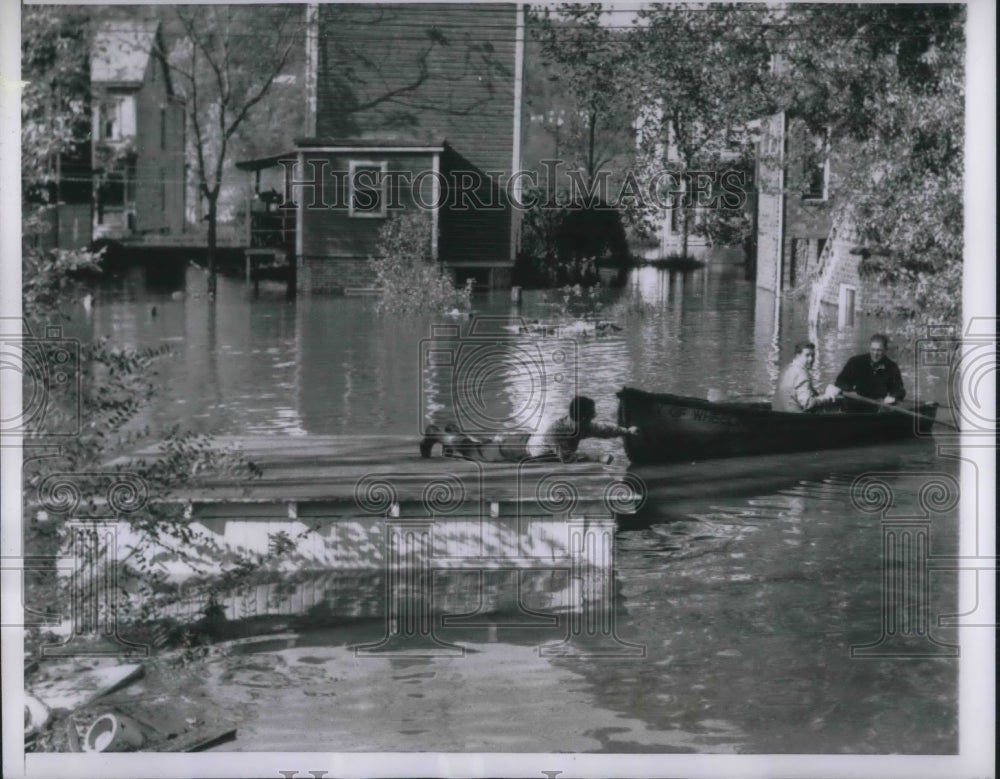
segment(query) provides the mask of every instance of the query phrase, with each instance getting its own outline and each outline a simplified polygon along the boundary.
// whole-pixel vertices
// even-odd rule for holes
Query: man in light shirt
[[[528,454],[533,458],[553,457],[562,462],[574,462],[587,461],[587,457],[578,453],[579,442],[585,438],[612,438],[628,435],[635,435],[639,429],[635,427],[625,427],[595,422],[596,414],[595,402],[587,396],[575,396],[571,401],[567,415],[552,422],[543,433],[531,436],[527,448]]]
[[[798,342],[795,347],[795,356],[781,376],[772,406],[772,410],[787,412],[802,412],[811,411],[826,401],[815,389],[809,372],[815,360],[815,345],[811,342]]]
[[[565,463],[586,462],[591,459],[578,453],[579,442],[586,437],[609,438],[636,434],[639,428],[605,424],[595,422],[596,408],[594,401],[586,396],[576,396],[571,401],[568,414],[552,422],[545,430],[534,433],[520,432],[497,434],[491,439],[485,440],[464,434],[453,425],[446,425],[443,430],[434,425],[430,425],[420,445],[420,455],[425,458],[430,457],[435,443],[442,444],[442,455],[494,462],[557,461]],[[607,464],[613,460],[609,455],[601,459]]]

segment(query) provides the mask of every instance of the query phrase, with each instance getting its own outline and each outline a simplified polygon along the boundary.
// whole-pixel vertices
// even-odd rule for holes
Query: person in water
[[[849,359],[835,380],[832,391],[836,396],[843,392],[852,392],[862,397],[889,405],[902,401],[906,397],[906,392],[898,365],[886,356],[888,345],[888,338],[881,334],[874,334],[870,340],[868,353],[854,356]],[[858,409],[873,410],[869,404],[858,404]]]
[[[433,425],[429,426],[420,446],[421,457],[429,457],[435,443],[441,443],[444,456],[466,457],[488,461],[523,461],[527,460],[571,462],[586,462],[589,458],[578,453],[580,441],[585,438],[611,438],[638,433],[637,427],[623,427],[595,422],[597,405],[588,396],[575,396],[569,405],[568,414],[553,421],[543,432],[534,434],[519,432],[499,434],[488,440],[482,440],[462,433],[452,425],[446,425],[443,430]]]
[[[781,376],[772,405],[772,410],[787,412],[802,412],[813,411],[827,400],[820,396],[813,384],[810,374],[815,358],[815,344],[811,342],[800,342],[795,345],[795,356]]]

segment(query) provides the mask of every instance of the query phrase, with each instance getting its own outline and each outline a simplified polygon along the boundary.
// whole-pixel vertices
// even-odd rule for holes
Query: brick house
[[[756,271],[757,286],[772,291],[783,291],[800,286],[816,273],[833,224],[829,195],[831,168],[824,138],[807,136],[803,128],[782,112],[760,120],[754,179],[757,183],[755,223],[757,240]],[[802,148],[803,144],[812,144],[812,148]]]
[[[850,225],[836,215],[830,197],[831,186],[841,172],[826,136],[808,132],[802,122],[780,112],[759,122],[755,177],[757,185],[753,206],[756,240],[756,283],[759,288],[779,293],[807,287],[810,295],[810,321],[815,322],[822,306],[837,307],[839,325],[852,324],[858,313],[875,311],[888,305],[897,291],[866,283],[861,279],[860,268],[864,254]]]
[[[145,234],[178,234],[184,231],[185,172],[184,157],[186,119],[184,101],[174,93],[167,66],[162,58],[163,47],[161,25],[156,21],[108,20],[96,28],[91,58],[92,120],[92,144],[94,179],[93,238],[124,239]]]
[[[514,4],[322,5],[307,10],[306,63],[306,135],[288,139],[288,147],[273,155],[240,162],[237,166],[253,175],[255,191],[281,203],[275,207],[259,202],[255,208],[270,220],[264,231],[295,257],[298,289],[311,292],[343,292],[371,286],[368,260],[384,221],[400,211],[423,210],[432,222],[432,255],[460,281],[470,277],[486,287],[506,286],[515,251],[517,215],[509,200],[520,165],[520,96],[523,53],[523,9]]]

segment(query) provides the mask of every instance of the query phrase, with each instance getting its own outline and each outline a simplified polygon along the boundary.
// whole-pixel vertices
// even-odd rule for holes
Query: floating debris
[[[95,720],[88,730],[84,742],[84,750],[90,752],[127,752],[140,750],[145,742],[145,738],[138,724],[127,716],[108,712],[101,715]]]

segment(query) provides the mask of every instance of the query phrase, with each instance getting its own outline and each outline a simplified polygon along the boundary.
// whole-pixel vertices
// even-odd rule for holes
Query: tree
[[[746,158],[750,147],[749,121],[761,115],[766,96],[764,89],[770,54],[765,34],[766,9],[757,6],[680,4],[651,6],[639,11],[632,55],[643,103],[640,136],[650,166],[670,165],[679,186],[672,207],[678,209],[682,241],[682,256],[687,257],[691,210],[699,183],[690,177],[697,172],[718,171],[725,162]]]
[[[551,105],[540,105],[542,112],[554,111],[554,122],[539,122],[559,136],[558,150],[582,170],[587,188],[591,187],[598,173],[625,149],[631,152],[634,111],[628,82],[630,59],[627,32],[616,28],[612,16],[598,4],[565,4],[555,12],[548,8],[531,10],[529,21],[533,39],[539,44],[544,67],[539,68],[543,87],[547,79],[553,88],[548,96]]]
[[[32,229],[41,229],[39,215],[60,183],[54,159],[77,153],[81,144],[90,144],[87,111],[91,8],[25,7],[22,32],[22,77],[27,83],[22,100],[22,162],[24,199],[22,255],[24,324],[20,342],[5,334],[5,358],[21,356],[25,405],[20,416],[4,419],[4,433],[15,427],[23,437],[24,554],[53,557],[66,548],[66,520],[87,515],[89,509],[113,502],[109,486],[117,481],[124,490],[114,494],[125,502],[123,516],[144,542],[123,566],[138,578],[143,594],[151,594],[163,578],[150,563],[150,547],[167,538],[187,545],[197,539],[171,496],[205,468],[254,474],[257,470],[236,451],[213,448],[208,437],[175,429],[157,432],[142,426],[140,413],[157,388],[156,366],[169,357],[169,348],[137,349],[118,347],[106,339],[83,341],[58,337],[48,329],[65,323],[100,271],[100,254],[44,248],[33,240]],[[68,613],[68,582],[58,580],[54,566],[46,582],[29,581],[26,604],[37,612]],[[128,455],[141,441],[151,439],[159,443],[158,456],[148,459]],[[29,646],[39,637],[28,635]]]
[[[899,296],[899,312],[955,323],[960,315],[963,238],[964,38],[965,8],[960,5],[901,5],[790,6],[780,20],[776,48],[788,65],[776,76],[775,95],[812,130],[829,132],[831,160],[841,175],[831,183],[831,198],[844,221],[855,226],[863,257],[862,272],[877,282],[899,284],[905,294]]]
[[[26,7],[23,11],[22,44],[22,72],[33,77],[26,80],[22,96],[22,132],[21,136],[22,194],[26,203],[38,205],[58,202],[67,161],[77,168],[85,168],[90,156],[89,77],[90,38],[87,24],[88,12],[81,8]]]
[[[181,38],[177,47],[169,53],[163,53],[187,103],[195,155],[194,173],[207,207],[207,251],[209,296],[214,298],[216,287],[216,259],[219,197],[234,138],[247,121],[256,117],[256,109],[269,93],[275,81],[303,45],[303,7],[292,5],[268,6],[175,6],[173,12]]]

